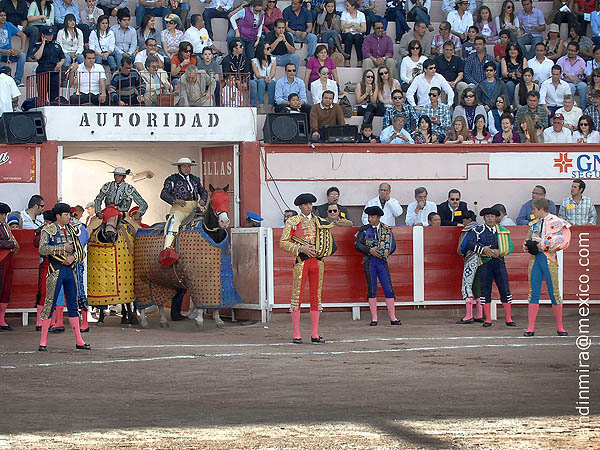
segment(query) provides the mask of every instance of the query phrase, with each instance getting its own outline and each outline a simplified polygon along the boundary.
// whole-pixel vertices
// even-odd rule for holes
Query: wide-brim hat
[[[498,217],[502,214],[497,209],[489,207],[490,208],[483,208],[480,212],[480,216],[483,217],[490,214]]]
[[[176,22],[180,27],[182,24],[180,17],[176,14],[172,13],[164,18],[166,24],[167,23],[171,21],[172,21]]]
[[[376,206],[370,206],[364,209],[365,214],[370,215],[382,216],[385,214],[381,207],[374,205]]]
[[[179,158],[179,159],[177,162],[171,163],[171,165],[176,166],[187,164],[191,165],[192,166],[197,166],[197,165],[196,161],[186,157],[181,157],[183,158]]]
[[[92,207],[94,207],[94,205],[95,207],[94,202],[88,202],[85,207],[86,209]]]
[[[109,172],[110,173],[114,174],[121,175],[125,176],[130,174],[131,172],[131,170],[120,167],[116,167],[113,171]]]
[[[548,32],[560,33],[560,29],[558,24],[553,23],[551,24],[550,24],[548,28]]]
[[[313,194],[309,193],[305,193],[298,195],[294,201],[294,205],[297,206],[304,205],[302,204],[314,203],[318,200],[316,198]]]

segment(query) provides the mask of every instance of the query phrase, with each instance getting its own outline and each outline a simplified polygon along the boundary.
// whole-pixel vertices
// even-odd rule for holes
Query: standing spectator
[[[28,203],[27,209],[20,212],[20,214],[22,221],[22,229],[35,230],[44,225],[44,220],[42,214],[44,210],[44,200],[42,196],[38,195],[33,195],[30,199]]]
[[[495,143],[511,144],[512,143],[520,143],[521,141],[519,133],[513,129],[514,121],[512,114],[504,113],[501,118],[501,130],[495,134],[492,142]]]
[[[533,79],[539,86],[545,81],[551,77],[551,72],[552,68],[555,63],[553,61],[546,57],[546,47],[544,43],[541,42],[536,44],[535,49],[535,57],[527,61],[527,66],[533,70]]]
[[[371,199],[365,204],[365,209],[371,206],[378,206],[384,211],[384,215],[380,219],[383,224],[390,226],[395,226],[396,218],[401,216],[403,212],[403,209],[399,202],[396,198],[391,197],[391,185],[388,183],[380,183],[378,190],[378,196]],[[368,216],[363,211],[362,218],[362,223],[366,225],[368,222]]]
[[[437,214],[437,205],[433,202],[427,200],[428,193],[426,187],[417,187],[414,192],[415,201],[411,202],[407,207],[406,219],[405,221],[407,226],[429,226],[427,219],[429,214],[433,212]]]
[[[183,32],[176,27],[182,27],[180,18],[175,14],[170,14],[165,19],[166,25],[166,29],[162,30],[161,35],[161,41],[162,49],[166,57],[170,60],[178,53],[179,45],[182,42]]]
[[[410,104],[415,106],[415,93],[417,98],[417,110],[424,106],[428,103],[430,89],[434,87],[439,88],[445,92],[447,96],[447,104],[452,106],[454,99],[454,92],[444,77],[436,73],[436,67],[434,59],[429,59],[424,62],[425,73],[416,77],[410,86],[406,94],[407,99]]]
[[[137,50],[137,35],[135,29],[129,25],[131,19],[128,7],[118,10],[117,17],[118,24],[111,27],[111,31],[114,33],[115,39],[115,43],[114,56],[117,66],[121,68],[121,61],[124,56],[134,57]]]
[[[275,58],[271,58],[271,44],[265,43],[261,43],[257,46],[255,54],[257,56],[251,60],[254,79],[250,82],[251,96],[251,104],[258,107],[260,109],[264,109],[264,100],[265,92],[268,92],[268,105],[274,105],[275,101],[275,84],[276,86],[275,76],[277,65]]]
[[[545,107],[540,104],[540,95],[537,91],[532,91],[528,94],[527,101],[527,105],[517,108],[515,116],[515,123],[517,127],[520,123],[521,117],[527,115],[531,118],[536,129],[542,130],[548,127],[548,113]]]
[[[311,89],[313,104],[318,104],[322,96],[323,92],[328,91],[332,91],[334,94],[334,98],[333,102],[337,104],[339,102],[338,97],[337,91],[338,91],[336,82],[329,78],[329,69],[323,65],[318,71],[319,77],[311,83]]]
[[[111,71],[115,71],[117,68],[114,52],[115,46],[115,35],[109,28],[109,16],[103,15],[98,20],[98,24],[97,28],[90,36],[89,48],[95,52],[97,64],[107,64]]]
[[[126,8],[128,3],[127,0],[98,0],[98,7],[102,10],[104,15],[111,17],[116,17],[119,10]]]
[[[22,43],[22,51],[25,51],[25,35],[29,40],[29,44],[27,54],[22,56],[32,59],[33,53],[34,45],[38,42],[39,34],[39,29],[35,26],[28,23],[28,13],[29,7],[25,0],[2,0],[0,3],[0,10],[4,10],[6,15],[5,22],[14,25],[23,36],[21,37]],[[10,34],[8,41],[10,45],[10,38],[14,35],[19,33],[15,32]],[[0,25],[0,28],[8,29],[5,25]],[[2,42],[0,48],[4,47],[6,44]],[[20,77],[16,82],[20,84]],[[13,54],[14,57],[21,55]],[[14,59],[10,57],[11,61]]]
[[[6,10],[0,9],[0,62],[16,62],[16,70],[14,80],[18,87],[23,87],[22,78],[23,78],[26,56],[23,50],[25,46],[26,35],[10,22],[7,21],[7,15]],[[12,37],[16,35],[21,39],[21,50],[18,50],[12,47]]]
[[[510,40],[510,32],[507,30],[502,30],[499,35],[498,42],[494,46],[494,56],[497,63],[501,63],[501,61],[505,58],[506,54],[507,46]]]
[[[411,137],[412,137],[415,144],[435,144],[439,143],[439,138],[432,131],[432,124],[431,120],[429,116],[423,114],[419,118],[417,128],[413,133]]]
[[[145,15],[142,19],[141,24],[138,28],[137,33],[137,41],[138,53],[146,49],[146,44],[148,39],[153,39],[157,47],[156,52],[160,48],[162,52],[161,39],[161,33],[155,29],[155,18],[151,15]]]
[[[549,117],[551,117],[559,108],[563,106],[564,96],[569,94],[571,90],[567,82],[561,79],[561,74],[562,70],[560,65],[555,65],[552,69],[552,74],[551,78],[543,82],[540,88],[540,104],[545,107]]]
[[[501,80],[496,78],[496,71],[497,73],[496,64],[492,61],[484,63],[484,67],[486,78],[479,83],[476,88],[476,93],[479,101],[488,111],[495,107],[498,96],[510,96],[510,92],[507,92],[507,85]],[[513,97],[514,95],[514,86],[513,88]]]
[[[431,120],[432,124],[431,131],[438,139],[442,143],[451,125],[452,115],[449,107],[440,101],[441,91],[438,87],[431,87],[429,94],[429,103],[423,107],[422,114],[428,116]]]
[[[403,114],[397,114],[394,118],[391,125],[383,129],[381,133],[380,138],[381,143],[396,144],[415,144],[409,132],[405,128],[405,118]]]
[[[323,91],[321,102],[313,105],[310,111],[310,125],[312,133],[312,141],[318,141],[322,139],[323,131],[323,127],[330,125],[344,125],[345,121],[341,107],[337,104],[333,103],[334,97],[334,93],[331,91]]]
[[[339,204],[340,193],[338,188],[334,186],[328,188],[326,193],[327,197],[327,202],[319,206],[315,207],[317,215],[323,218],[327,218],[328,214],[328,207],[333,204],[337,205],[339,209],[339,213],[340,217],[344,218],[348,217],[349,213],[347,208]]]
[[[54,8],[54,25],[61,28],[64,24],[65,16],[70,13],[74,15],[76,19],[78,28],[83,32],[84,38],[84,43],[88,44],[91,30],[90,26],[86,23],[81,22],[81,12],[78,4],[71,0],[56,0],[53,2]]]
[[[358,10],[358,0],[346,0],[346,10],[342,13],[341,20],[342,39],[344,43],[344,51],[348,56],[345,61],[346,68],[350,66],[350,57],[352,49],[354,45],[357,57],[357,67],[361,67],[363,60],[362,48],[364,39],[364,34],[366,31],[366,19],[363,13]]]
[[[491,207],[501,213],[500,214],[496,220],[498,224],[505,227],[508,226],[515,226],[516,224],[511,218],[507,216],[507,212],[505,206],[502,204],[498,203],[494,205]]]
[[[477,115],[474,120],[475,125],[471,132],[469,136],[469,140],[473,143],[478,144],[487,144],[492,142],[492,137],[487,128],[486,123],[486,117],[483,115]]]
[[[385,18],[389,21],[395,22],[395,43],[400,45],[404,34],[409,32],[410,29],[407,23],[406,13],[404,9],[404,0],[386,0],[386,7]]]
[[[466,88],[464,91],[459,105],[454,109],[453,116],[453,121],[457,116],[462,116],[465,120],[468,129],[471,130],[475,127],[475,117],[482,114],[485,117],[487,113],[485,107],[479,104],[478,103],[476,91],[472,88]]]
[[[539,91],[540,86],[533,81],[533,77],[534,71],[529,67],[523,70],[522,78],[515,91],[513,102],[515,108],[526,105],[528,93],[532,91]]]
[[[421,43],[417,40],[412,40],[409,45],[409,54],[402,59],[398,66],[399,79],[402,83],[402,90],[406,92],[406,91],[412,82],[416,77],[424,72],[423,64],[428,58],[422,54],[422,48]]]
[[[575,42],[569,42],[567,49],[567,55],[560,58],[557,63],[562,69],[562,79],[566,81],[569,85],[573,96],[577,92],[579,96],[579,103],[582,109],[585,109],[587,104],[586,93],[587,85],[585,81],[585,73],[586,63],[579,55],[578,57],[579,45]]]
[[[213,106],[215,105],[213,93],[215,92],[216,84],[215,80],[204,72],[198,72],[196,65],[188,65],[178,85],[180,97],[179,102],[179,106],[189,106],[196,107]]]
[[[546,128],[543,133],[542,137],[544,143],[572,143],[572,134],[570,130],[564,126],[564,117],[560,114],[556,114],[553,118],[553,123],[552,127]]]
[[[427,26],[424,21],[420,20],[415,21],[413,30],[408,32],[401,37],[399,54],[402,58],[409,55],[409,46],[412,41],[416,40],[420,42],[422,48],[422,52],[425,56],[429,57],[431,53],[433,34],[428,31]]]
[[[4,112],[13,112],[15,107],[17,106],[18,98],[21,94],[14,80],[10,75],[10,68],[6,66],[0,68],[0,118]]]
[[[241,38],[245,46],[246,56],[250,59],[254,58],[255,49],[262,38],[262,30],[264,21],[263,0],[252,0],[249,6],[242,8],[230,17],[230,21],[232,28],[228,34],[228,39],[235,37]]]
[[[509,31],[511,41],[516,41],[518,32],[520,28],[520,24],[518,16],[515,13],[515,8],[513,0],[505,0],[502,4],[500,14],[495,18],[496,28],[499,33],[503,30]]]
[[[516,86],[519,84],[522,78],[523,70],[528,67],[528,62],[524,58],[519,46],[510,42],[507,46],[507,53],[501,64],[501,72],[503,80],[506,85],[508,95],[510,99],[513,99]]]
[[[393,57],[394,53],[393,42],[391,38],[385,33],[383,21],[375,21],[373,24],[373,33],[369,34],[365,39],[362,46],[363,60],[362,69],[378,69],[383,66],[387,67],[393,75],[396,68],[396,62]]]
[[[147,106],[151,106],[156,105],[159,94],[168,94],[172,92],[172,87],[169,81],[168,73],[165,70],[160,68],[159,59],[155,54],[154,56],[148,56],[145,62],[145,66],[146,70],[141,73],[142,91],[144,103]]]
[[[600,133],[595,130],[594,122],[590,116],[584,114],[580,117],[577,128],[573,133],[573,141],[576,143],[600,143]]]
[[[277,0],[266,0],[265,7],[264,11],[265,15],[263,23],[263,35],[275,30],[275,21],[278,19],[283,19],[283,15],[281,10],[277,6]]]
[[[201,14],[193,14],[191,17],[191,26],[187,29],[182,37],[182,41],[188,41],[192,46],[194,55],[201,59],[204,48],[208,48],[216,53],[220,53],[220,51],[214,44],[212,40],[211,40],[205,27],[204,21]]]
[[[504,114],[511,114],[511,109],[506,95],[498,95],[496,98],[494,107],[489,110],[487,114],[487,121],[490,133],[494,136],[502,129],[501,125],[501,121]]]
[[[82,31],[76,27],[76,18],[71,14],[67,14],[65,17],[64,27],[58,31],[56,41],[60,46],[65,56],[65,67],[70,66],[71,62],[75,61],[80,64],[83,63],[84,40]]]
[[[475,87],[486,78],[484,66],[486,62],[493,62],[495,59],[486,52],[486,45],[485,38],[480,36],[475,39],[475,43],[476,53],[468,57],[465,62],[464,74],[465,80],[469,85],[471,87]]]
[[[72,63],[72,69],[69,73],[69,84],[75,87],[75,93],[70,97],[70,105],[80,105],[84,104],[103,105],[107,103],[106,73],[101,64],[95,63],[96,59],[93,49],[86,49],[83,53],[84,62],[80,65],[76,62]]]
[[[575,106],[574,97],[570,94],[568,94],[563,97],[563,106],[556,111],[556,114],[561,114],[564,118],[564,127],[568,128],[569,130],[574,131],[577,127],[578,120],[582,116],[583,112],[579,107]]]
[[[484,5],[479,8],[476,19],[475,24],[479,30],[480,35],[485,36],[487,43],[495,43],[498,38],[498,30],[496,29],[496,25],[492,17],[491,11],[488,7]]]
[[[384,111],[384,117],[382,129],[384,129],[392,125],[395,117],[401,113],[404,117],[404,121],[403,128],[410,134],[414,128],[416,128],[418,117],[413,106],[405,102],[405,95],[401,90],[397,89],[391,92],[391,96],[393,104]]]
[[[437,206],[437,212],[441,219],[441,226],[462,226],[462,219],[467,215],[468,207],[466,202],[461,201],[461,192],[457,189],[451,189],[448,193],[448,200],[438,205]]]
[[[457,116],[452,123],[451,129],[448,131],[444,140],[444,144],[458,144],[466,142],[470,133],[465,120],[463,116]]]
[[[169,14],[170,10],[166,5],[165,0],[137,0],[137,4],[135,10],[136,24],[136,28],[140,29],[144,29],[143,22],[146,16],[153,17],[165,17]],[[144,36],[141,40],[143,43],[148,36]],[[88,3],[90,0],[86,0]]]
[[[451,32],[460,38],[462,42],[466,41],[467,37],[466,35],[469,27],[474,25],[474,22],[472,13],[468,11],[469,5],[469,0],[455,0],[455,8],[453,11],[449,12],[446,20],[451,24]]]
[[[327,0],[327,1],[323,10],[318,16],[315,25],[315,33],[319,38],[320,41],[326,43],[328,46],[328,53],[331,54],[336,50],[343,55],[344,59],[349,59],[350,55],[346,54],[342,46],[342,40],[341,36],[342,30],[340,24],[340,17],[336,14],[335,7],[335,0]]]
[[[310,86],[311,83],[319,78],[319,69],[324,66],[329,69],[329,78],[337,82],[339,87],[340,82],[335,61],[327,54],[327,47],[323,44],[319,44],[316,48],[314,56],[310,58],[306,66],[304,80],[305,86]],[[343,94],[343,89],[340,89],[342,96]]]
[[[583,195],[586,187],[585,182],[580,179],[576,179],[572,181],[570,196],[564,199],[561,203],[558,216],[574,225],[597,225],[597,213],[592,199]]]
[[[439,30],[439,34],[435,34],[432,39],[431,55],[441,55],[443,52],[443,47],[445,43],[449,41],[453,43],[456,56],[460,56],[461,45],[461,41],[459,37],[451,33],[451,24],[446,21],[440,23],[438,30]]]
[[[548,28],[548,38],[544,42],[546,49],[546,56],[550,59],[555,63],[559,58],[563,56],[566,50],[566,42],[560,39],[560,30],[558,24],[551,24]]]
[[[214,37],[212,27],[212,19],[216,19],[216,18],[228,20],[229,19],[228,14],[233,10],[234,4],[234,0],[204,0],[207,5],[206,5],[203,13],[202,13],[206,28],[211,39],[214,40]]]
[[[38,92],[44,96],[47,100],[52,101],[56,100],[59,96],[59,72],[65,60],[65,56],[61,48],[53,39],[55,31],[53,27],[43,26],[40,32],[42,36],[41,41],[34,49],[34,58],[38,63],[36,70],[36,74],[49,73],[48,78],[44,77],[43,81],[38,82]],[[40,81],[43,78],[39,77]]]
[[[300,67],[300,58],[296,53],[296,47],[294,47],[294,41],[290,35],[285,30],[285,21],[282,19],[276,19],[273,31],[269,32],[265,37],[265,41],[271,44],[271,55],[274,56],[279,67],[284,67],[288,64],[292,64],[296,67]]]
[[[462,58],[456,56],[453,42],[447,41],[443,47],[443,54],[435,58],[436,72],[443,76],[456,94],[456,98],[462,98],[463,91],[469,86],[463,81],[464,75],[464,63]]]
[[[543,33],[546,29],[545,19],[542,12],[538,9],[532,6],[532,0],[522,0],[522,5],[523,9],[518,13],[518,17],[523,35],[518,38],[518,43],[526,59],[530,59],[534,56],[535,50],[535,44],[543,41]],[[529,50],[525,46],[529,44],[531,46]]]
[[[300,107],[301,111],[307,114],[312,110],[307,103],[306,86],[301,78],[296,77],[297,69],[294,64],[288,63],[285,67],[286,76],[277,80],[275,90],[275,112],[285,112],[285,108],[290,104],[289,97],[292,93],[299,95]]]
[[[139,74],[136,70],[132,70],[133,61],[131,57],[125,56],[121,60],[121,64],[119,72],[115,73],[112,77],[110,85],[110,97],[112,105],[125,106],[136,106],[141,105],[142,101],[141,90],[141,79]]]
[[[284,17],[287,32],[292,34],[294,42],[307,43],[308,47],[307,55],[314,55],[317,44],[317,39],[316,35],[312,33],[313,19],[311,12],[306,9],[303,5],[303,0],[292,0],[291,5],[287,7],[283,11],[283,19]]]
[[[546,198],[546,190],[544,186],[540,185],[536,185],[532,190],[531,199],[524,203],[520,209],[517,219],[517,225],[528,225],[530,221],[535,219],[532,208],[531,204],[533,200],[540,198]],[[550,213],[555,214],[557,210],[556,206],[552,200],[549,200],[550,208]]]

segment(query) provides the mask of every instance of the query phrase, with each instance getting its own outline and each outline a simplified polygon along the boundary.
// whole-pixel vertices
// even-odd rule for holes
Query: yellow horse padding
[[[135,300],[134,287],[134,237],[125,225],[120,229],[118,241],[114,244],[107,244],[99,242],[97,237],[98,229],[94,230],[88,243],[88,305],[93,306],[112,305],[132,302]]]

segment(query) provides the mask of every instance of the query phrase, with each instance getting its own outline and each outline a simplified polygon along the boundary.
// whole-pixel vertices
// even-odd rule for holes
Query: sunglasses
[[[401,100],[404,98],[401,96],[395,96],[394,95],[393,100]]]
[[[427,70],[436,70],[436,66],[429,66],[431,67],[427,67]]]
[[[476,97],[472,94],[467,94],[469,95],[465,95],[465,98],[472,98]]]
[[[178,23],[174,21],[170,21],[166,23],[171,24],[177,25],[176,24]]]
[[[382,71],[378,73],[381,75],[386,75],[390,73],[387,71]]]
[[[367,77],[365,78],[372,78],[375,76],[370,74],[365,76]]]
[[[460,198],[451,198],[448,200],[453,201],[460,201]]]
[[[287,69],[286,72],[291,73],[295,73],[296,71],[296,69]]]
[[[382,26],[377,26],[379,27],[374,27],[375,30],[382,30],[385,28]]]
[[[191,53],[192,51],[192,49],[188,49],[190,48],[183,50],[183,53]]]
[[[484,71],[489,72],[495,72],[495,69],[487,69]]]
[[[583,126],[588,126],[590,125],[586,122],[581,122],[580,125]]]
[[[507,4],[506,9],[513,9],[513,6],[509,5],[508,6]]]
[[[271,50],[271,47],[269,46],[265,46],[264,48],[265,52],[267,50]]]
[[[335,213],[339,211],[336,209],[328,209],[328,213]]]
[[[410,50],[418,50],[416,49],[420,50],[422,48],[419,46],[415,46]]]
[[[594,74],[591,76],[596,77],[600,77],[600,74]]]
[[[432,93],[434,92],[428,94],[430,98],[431,97],[436,97],[439,95],[436,93]]]

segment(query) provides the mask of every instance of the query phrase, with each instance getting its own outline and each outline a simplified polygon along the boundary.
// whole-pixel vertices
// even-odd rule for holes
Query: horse
[[[233,284],[233,274],[227,229],[230,223],[228,215],[229,204],[228,185],[223,188],[215,188],[209,184],[209,201],[205,209],[197,208],[183,221],[175,241],[175,247],[178,257],[177,261],[169,267],[162,266],[159,262],[159,257],[164,245],[164,224],[160,224],[148,229],[139,229],[135,237],[135,294],[142,328],[149,328],[144,309],[153,304],[157,304],[160,314],[160,325],[163,329],[169,326],[164,309],[164,303],[173,296],[178,289],[186,289],[191,295],[192,301],[197,312],[195,323],[198,328],[203,328],[204,309],[214,309],[213,316],[218,327],[225,326],[218,315],[219,308],[232,306],[242,301]]]

